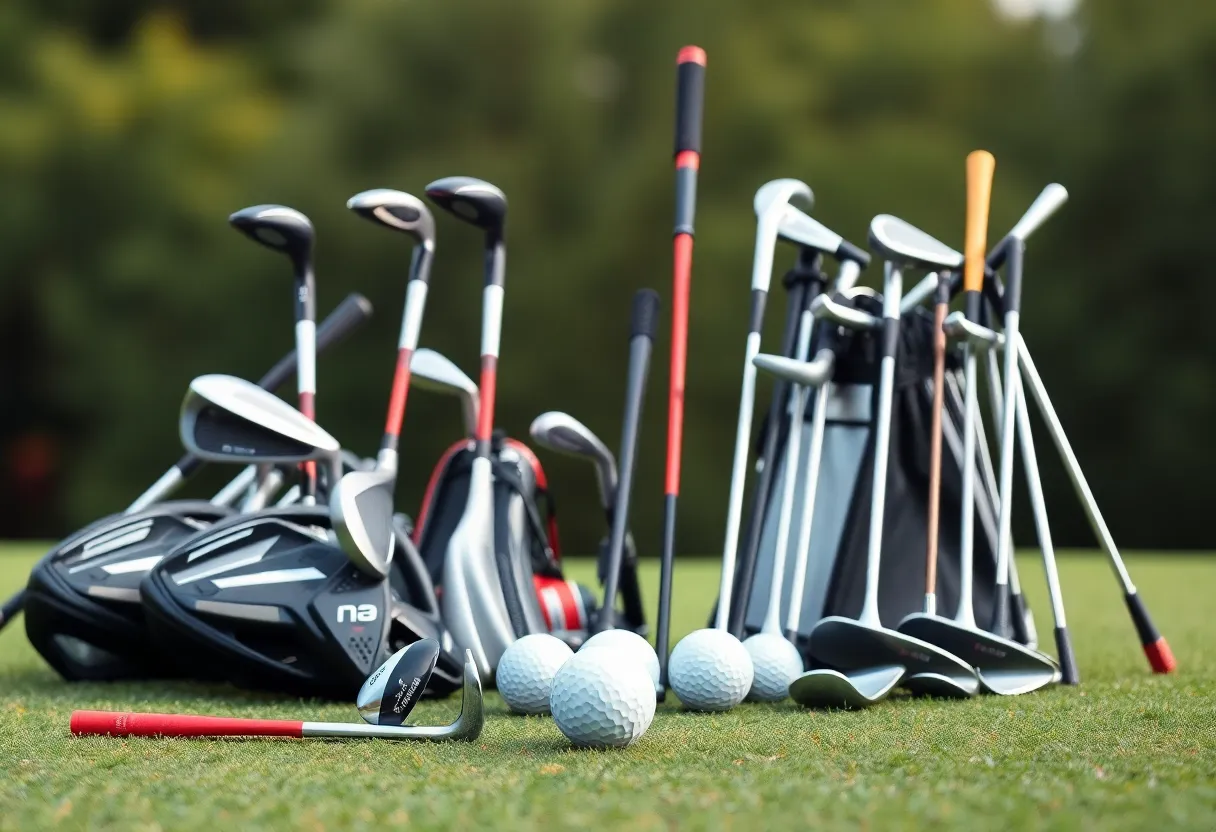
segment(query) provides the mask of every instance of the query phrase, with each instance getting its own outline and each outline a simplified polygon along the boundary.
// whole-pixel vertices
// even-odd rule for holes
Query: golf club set
[[[1043,418],[1097,538],[1111,563],[1152,670],[1164,674],[1176,666],[1168,645],[1156,630],[1112,539],[1018,327],[1026,241],[1068,198],[1058,183],[1047,186],[1009,233],[986,254],[988,215],[996,160],[984,150],[967,157],[967,222],[963,254],[893,215],[878,215],[869,227],[869,250],[883,261],[882,293],[856,285],[871,257],[799,210],[813,199],[807,184],[790,178],[769,182],[756,193],[757,236],[751,314],[728,508],[720,590],[712,627],[692,633],[674,649],[668,675],[683,704],[706,710],[725,710],[744,700],[792,700],[807,707],[867,708],[900,687],[915,695],[966,698],[982,693],[1013,695],[1080,680],[1069,632],[1030,422],[1026,387]],[[1032,613],[1021,595],[1011,540],[1015,451],[1020,449],[1052,609],[1056,657],[1039,650]],[[780,355],[760,353],[760,331],[777,240],[797,246],[797,263],[786,277],[789,311]],[[757,373],[776,378],[770,408],[756,448],[751,441]],[[995,467],[980,414],[979,364],[984,363],[998,453]],[[754,449],[756,454],[752,504],[740,549],[746,473]],[[824,257],[840,263],[834,286],[821,268]],[[905,272],[928,273],[905,295]],[[950,312],[951,300],[962,291],[962,310]]]
[[[505,650],[524,635],[547,634],[576,649],[595,632],[625,628],[638,639],[647,631],[628,512],[644,392],[659,310],[658,293],[642,289],[633,299],[621,465],[595,433],[569,414],[550,410],[534,420],[529,434],[537,446],[592,462],[609,531],[599,553],[603,601],[562,575],[556,521],[543,468],[530,447],[494,429],[494,410],[505,282],[507,196],[488,181],[456,176],[431,182],[425,198],[380,188],[352,196],[346,206],[360,217],[411,237],[413,247],[383,439],[374,461],[353,455],[316,422],[316,356],[358,327],[372,312],[367,300],[354,294],[317,326],[312,252],[315,232],[308,217],[284,205],[257,205],[232,214],[229,223],[256,242],[285,256],[292,265],[296,347],[256,384],[229,375],[204,375],[190,382],[178,418],[185,456],[125,510],[92,523],[59,543],[35,565],[25,589],[0,607],[0,627],[24,611],[27,636],[43,657],[67,680],[101,681],[181,677],[302,696],[355,697],[365,725],[269,722],[166,714],[79,712],[72,719],[73,732],[111,734],[350,736],[472,740],[482,730],[482,680],[490,682]],[[484,242],[480,380],[475,383],[443,355],[418,346],[435,248],[435,222],[427,202],[482,231]],[[461,400],[465,435],[447,450],[431,475],[416,523],[393,509],[399,444],[410,383]],[[680,223],[676,234],[677,274],[683,273],[680,337],[686,339],[693,207],[705,58],[700,48],[688,47],[679,56],[676,168]],[[209,501],[169,499],[203,463],[239,463],[241,472]],[[420,728],[403,723],[419,697],[446,695],[463,691],[462,715],[449,727]],[[669,628],[672,536],[668,535],[660,632]],[[294,373],[299,387],[296,408],[272,393]],[[674,529],[674,485],[665,496]]]
[[[355,699],[364,724],[293,722],[168,714],[79,711],[71,719],[75,734],[476,739],[484,723],[482,684],[495,683],[512,712],[550,714],[576,746],[626,746],[643,734],[670,688],[690,710],[724,711],[747,699],[831,708],[866,708],[900,687],[915,695],[961,698],[987,693],[1011,695],[1078,681],[1027,408],[1035,402],[1097,537],[1113,566],[1152,670],[1169,673],[1176,664],[1133,585],[1018,328],[1026,241],[1068,198],[1062,185],[1048,185],[1004,239],[986,253],[994,159],[982,150],[967,157],[967,230],[962,254],[891,214],[873,218],[865,251],[808,216],[812,189],[797,179],[771,180],[754,195],[757,226],[740,406],[732,464],[719,594],[710,622],[669,649],[695,218],[706,55],[690,45],[677,56],[674,232],[667,445],[655,648],[648,644],[629,513],[642,410],[660,309],[658,293],[644,288],[633,297],[619,462],[601,439],[569,413],[544,411],[528,432],[536,447],[585,459],[593,466],[607,529],[597,564],[603,599],[564,577],[548,480],[530,446],[495,429],[494,414],[504,301],[507,197],[490,182],[458,175],[430,183],[423,199],[396,190],[365,190],[346,203],[355,214],[413,239],[402,322],[383,438],[374,461],[353,455],[316,422],[315,358],[369,317],[371,304],[354,294],[316,326],[312,223],[293,208],[262,204],[231,215],[235,228],[291,260],[296,347],[256,384],[224,374],[191,381],[178,418],[185,456],[122,513],[100,519],[61,542],[37,564],[24,591],[0,608],[0,627],[23,608],[30,642],[66,679],[103,680],[181,676],[297,695]],[[484,259],[479,382],[419,341],[436,241],[429,203],[483,232]],[[459,398],[465,430],[434,468],[415,523],[394,508],[399,443],[410,385]],[[1019,448],[1051,598],[1056,658],[1040,650],[1032,613],[1022,596],[1011,539],[1014,470]],[[779,240],[794,245],[781,350],[762,353],[761,334]],[[239,463],[241,472],[209,501],[168,499],[205,462]],[[444,696],[462,690],[461,714],[449,726],[417,727],[404,721],[422,695]],[[754,438],[759,374],[775,379],[768,409]],[[873,255],[884,263],[881,293],[858,284]],[[993,455],[979,402],[983,363],[996,451]],[[297,408],[271,392],[296,374]],[[905,294],[904,274],[925,273]]]

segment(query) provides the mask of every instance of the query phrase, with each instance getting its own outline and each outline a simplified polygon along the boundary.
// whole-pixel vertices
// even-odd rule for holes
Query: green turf
[[[495,694],[488,697],[488,725],[478,743],[442,745],[278,740],[228,741],[72,739],[66,729],[73,708],[114,708],[336,720],[356,718],[350,705],[279,700],[225,688],[185,684],[65,685],[29,649],[20,625],[0,635],[0,828],[331,829],[374,824],[418,828],[590,828],[597,824],[633,829],[907,828],[1216,829],[1216,652],[1210,615],[1216,560],[1197,557],[1131,558],[1133,574],[1180,662],[1181,672],[1168,678],[1150,675],[1108,569],[1097,557],[1068,557],[1061,566],[1084,686],[1006,699],[990,697],[965,702],[894,699],[863,713],[809,712],[791,704],[747,705],[721,715],[682,713],[673,702],[661,707],[649,732],[631,748],[607,753],[572,750],[549,719],[512,717]],[[718,578],[713,561],[686,561],[677,571],[676,636],[700,625]],[[22,580],[34,552],[0,557],[0,589],[5,595]],[[419,705],[420,721],[447,722],[460,707],[457,700]],[[1037,581],[1027,588],[1045,634],[1050,632],[1045,599]],[[655,575],[647,571],[647,600],[654,600]]]

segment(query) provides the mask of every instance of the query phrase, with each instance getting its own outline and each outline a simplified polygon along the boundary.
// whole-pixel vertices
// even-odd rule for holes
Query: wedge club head
[[[383,577],[388,575],[394,551],[395,537],[393,530],[393,496],[396,480],[395,472],[383,469],[351,471],[341,477],[330,492],[329,507],[332,524],[340,545],[354,566],[372,577]]]
[[[439,642],[433,639],[421,639],[396,652],[368,677],[357,696],[356,705],[363,720],[371,725],[402,726],[425,689],[435,667],[441,648]]]
[[[563,412],[548,411],[535,418],[530,427],[530,435],[535,442],[551,450],[568,455],[592,459],[596,468],[601,499],[606,508],[611,503],[617,487],[618,473],[615,457],[598,436],[577,419]]]
[[[791,683],[789,690],[790,697],[800,705],[813,708],[834,708],[859,709],[868,707],[885,699],[904,677],[905,667],[898,665],[888,665],[847,673],[829,669],[817,669],[805,672]]]
[[[475,433],[479,401],[479,392],[477,384],[457,366],[439,352],[428,348],[420,348],[414,352],[411,362],[412,383],[416,386],[436,392],[452,395],[456,395],[460,398],[463,420],[466,434],[470,436]]]

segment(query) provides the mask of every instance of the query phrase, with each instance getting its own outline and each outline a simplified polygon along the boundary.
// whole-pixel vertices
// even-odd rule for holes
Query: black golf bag
[[[526,445],[495,430],[492,443],[495,538],[499,577],[517,637],[536,632],[549,632],[568,641],[579,642],[589,626],[589,619],[597,604],[589,589],[564,578],[562,573],[556,513],[546,476],[538,458]],[[460,521],[466,506],[474,451],[472,443],[464,439],[448,449],[433,470],[415,525],[414,539],[432,580],[441,592],[448,542]]]
[[[821,618],[833,615],[857,617],[863,602],[870,517],[875,430],[872,416],[877,411],[878,332],[830,331],[827,324],[817,326],[813,354],[830,337],[837,357],[827,405],[826,424],[804,585],[798,631],[804,638]],[[895,627],[905,615],[923,610],[926,562],[933,372],[932,315],[918,308],[902,316],[895,378],[879,591],[880,616],[885,627]],[[959,597],[963,403],[958,358],[949,353],[946,372],[937,592],[938,612],[953,616]],[[747,521],[764,523],[751,587],[736,586],[736,603],[746,603],[745,631],[759,632],[769,601],[780,501],[785,476],[785,451],[791,427],[789,418],[782,420],[776,461],[763,518],[753,516]],[[976,620],[990,621],[995,588],[997,519],[994,485],[987,479],[981,453],[977,453],[973,591]],[[802,512],[805,471],[799,469],[790,526],[792,538],[786,564],[781,620],[787,620],[795,559],[794,552]],[[794,427],[801,431],[801,449],[809,446],[815,395],[808,395],[806,409]],[[881,319],[881,299],[860,293],[847,302]]]

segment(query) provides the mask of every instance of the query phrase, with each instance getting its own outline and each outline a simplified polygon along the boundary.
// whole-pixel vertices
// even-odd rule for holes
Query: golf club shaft
[[[659,701],[665,699],[669,650],[672,580],[675,540],[676,510],[679,488],[684,406],[686,362],[697,178],[700,158],[706,55],[700,47],[686,46],[679,51],[676,105],[677,111],[675,149],[676,188],[673,252],[673,285],[669,408],[664,506],[656,648],[660,666]]]
[[[726,629],[737,637],[742,638],[764,524],[764,520],[775,479],[772,473],[776,467],[777,452],[789,429],[784,416],[791,385],[779,377],[773,384],[771,401],[763,430],[764,442],[760,457],[761,465],[755,486],[743,549],[736,568],[731,570],[732,592],[724,599],[720,595],[717,628],[722,629],[723,606],[729,607]],[[822,291],[822,275],[819,269],[820,257],[814,249],[800,249],[797,265],[785,276],[784,282],[787,288],[787,311],[782,340],[781,355],[791,357],[795,355],[800,321],[812,297]],[[751,443],[749,418],[746,431],[738,431],[743,437],[743,465],[738,483],[740,507],[748,452]],[[738,536],[728,529],[726,546],[730,548]],[[754,377],[755,369],[749,356],[744,372]],[[745,388],[740,409],[748,405],[748,393]],[[732,474],[732,501],[727,511],[733,509],[735,482]],[[740,453],[738,434],[736,440],[736,454]],[[724,574],[728,571],[724,554]]]
[[[633,476],[636,463],[636,451],[650,358],[659,309],[659,296],[651,290],[642,290],[635,295],[632,309],[630,347],[619,463],[619,478],[613,505],[613,517],[609,545],[609,558],[604,583],[604,598],[595,625],[597,633],[615,627],[616,602],[624,560],[625,539],[627,530]]]
[[[316,348],[318,353],[339,342],[370,318],[372,311],[371,303],[360,294],[353,293],[329,314],[316,331]],[[133,513],[163,499],[202,466],[203,461],[187,453],[126,509],[124,513]],[[269,370],[258,382],[259,387],[269,390],[275,390],[289,379],[296,371],[298,353],[294,348]]]
[[[239,718],[178,714],[77,710],[71,714],[70,731],[77,736],[209,738],[230,737],[355,738],[410,739],[441,739],[449,729],[445,727],[385,726],[360,723],[337,723]]]
[[[992,619],[990,630],[996,635],[1007,638],[1012,635],[1009,612],[1008,579],[1011,554],[1011,533],[1013,469],[1015,463],[1017,350],[1007,349],[1005,353],[1004,384],[999,456],[997,570]],[[1007,284],[1003,299],[1005,310],[1004,332],[1007,343],[1016,343],[1019,321],[1019,307],[1023,257],[1025,246],[1022,240],[1015,238],[1009,244],[1006,264]]]
[[[942,421],[944,406],[944,384],[946,353],[946,338],[943,326],[949,307],[949,275],[943,275],[938,278],[933,331],[934,361],[929,470],[929,494],[928,499],[926,569],[924,612],[931,615],[936,614],[936,572],[939,538],[941,475],[942,463]]]
[[[398,446],[405,413],[411,374],[411,361],[418,344],[428,290],[428,281],[432,251],[426,243],[420,243],[415,246],[411,261],[410,277],[407,283],[398,348],[397,362],[392,383],[385,426],[377,461],[378,468],[396,471],[398,463]]]

